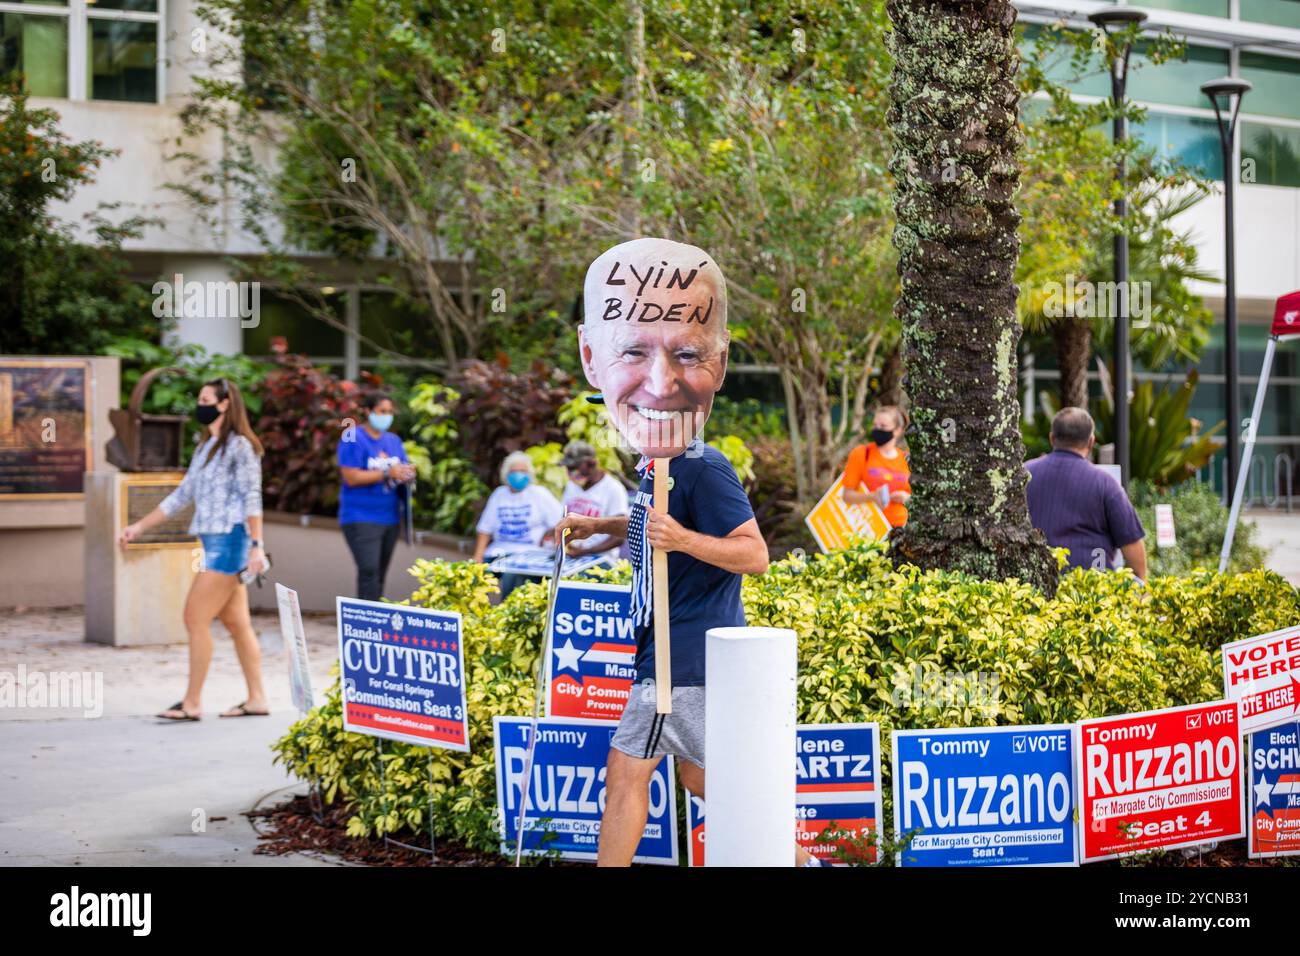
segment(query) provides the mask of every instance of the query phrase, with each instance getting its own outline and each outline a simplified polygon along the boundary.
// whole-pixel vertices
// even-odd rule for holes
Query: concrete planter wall
[[[249,589],[250,603],[253,609],[276,609],[274,581],[297,590],[303,611],[334,611],[336,596],[355,596],[356,568],[336,518],[268,512],[264,517],[264,535],[273,566],[269,579],[261,589],[254,586]],[[383,592],[385,597],[399,599],[408,598],[416,582],[407,572],[417,558],[467,561],[472,554],[472,542],[436,532],[416,532],[416,544],[410,548],[401,540],[396,547]]]

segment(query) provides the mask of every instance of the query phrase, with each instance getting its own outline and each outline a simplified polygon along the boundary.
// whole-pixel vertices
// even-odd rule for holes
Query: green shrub
[[[1134,483],[1131,494],[1143,525],[1147,530],[1146,545],[1150,575],[1186,574],[1196,569],[1217,569],[1229,513],[1212,487],[1198,481],[1190,481],[1163,491],[1145,483]],[[1254,523],[1240,519],[1236,530],[1229,565],[1230,572],[1263,567],[1267,554],[1256,542],[1258,530]],[[1157,503],[1173,505],[1176,545],[1170,549],[1157,546],[1154,507]]]
[[[464,456],[459,428],[454,413],[461,397],[457,391],[435,380],[422,380],[411,391],[407,404],[414,419],[408,440],[403,443],[408,457],[417,469],[416,498],[416,521],[435,530],[456,534],[470,533],[490,490],[479,478],[470,459]]]
[[[1061,722],[1217,699],[1221,696],[1220,643],[1300,623],[1300,594],[1278,575],[1260,569],[1232,576],[1198,571],[1189,576],[1155,578],[1144,588],[1129,574],[1076,570],[1064,575],[1054,601],[1018,581],[986,582],[959,574],[893,568],[879,543],[821,556],[777,562],[766,574],[746,578],[742,595],[750,624],[793,628],[799,636],[799,716],[800,722],[879,721],[885,741],[891,729]],[[460,611],[464,616],[471,754],[384,743],[386,793],[380,790],[375,738],[343,733],[337,681],[323,705],[295,724],[275,746],[278,759],[300,778],[319,778],[327,800],[344,799],[354,811],[349,831],[358,835],[404,829],[426,830],[431,775],[435,831],[489,852],[498,846],[491,716],[531,715],[545,608],[545,589],[536,583],[521,587],[497,607],[488,602],[494,581],[481,565],[420,561],[411,571],[420,584],[408,603]],[[600,577],[626,582],[626,563]]]
[[[252,423],[259,422],[262,408],[261,382],[275,369],[274,364],[239,355],[210,354],[199,344],[189,343],[175,347],[161,346],[137,338],[119,337],[104,349],[104,354],[122,359],[120,408],[128,408],[132,391],[144,373],[158,367],[176,367],[182,371],[158,376],[146,392],[142,409],[146,414],[190,415],[182,448],[182,465],[187,465],[194,448],[194,439],[201,429],[193,419],[198,392],[204,383],[221,378],[231,380],[241,391]]]
[[[748,444],[761,437],[788,438],[788,428],[784,406],[764,404],[753,398],[735,400],[718,394],[715,398],[708,424],[708,432],[712,434],[735,434]]]

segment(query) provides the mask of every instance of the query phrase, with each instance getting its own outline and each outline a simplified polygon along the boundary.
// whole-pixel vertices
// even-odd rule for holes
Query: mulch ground
[[[438,840],[436,847],[436,857],[432,862],[427,851],[428,835],[401,834],[398,838],[409,845],[426,847],[425,852],[406,848],[379,838],[355,838],[346,835],[347,820],[352,814],[341,805],[325,806],[318,820],[306,795],[299,794],[278,805],[246,812],[258,833],[260,842],[254,852],[263,855],[281,856],[292,853],[323,854],[356,865],[401,867],[414,866],[509,866],[512,862],[499,855],[486,854],[471,850],[451,840]]]
[[[479,852],[451,839],[438,839],[434,860],[428,853],[428,834],[401,833],[395,837],[400,843],[378,837],[348,837],[346,830],[351,811],[341,804],[323,807],[318,816],[306,794],[295,794],[282,803],[245,812],[259,836],[259,844],[254,854],[280,856],[293,853],[324,855],[346,863],[365,866],[418,867],[439,866],[497,867],[513,866],[513,859],[497,854]],[[575,862],[525,857],[525,866],[582,866]]]
[[[513,861],[501,855],[482,853],[451,840],[438,840],[435,859],[431,862],[429,854],[374,837],[358,838],[346,836],[346,825],[351,812],[341,805],[324,807],[318,820],[306,795],[298,794],[277,805],[245,812],[258,832],[260,842],[254,853],[279,857],[291,853],[322,854],[353,865],[402,867],[435,865],[440,866],[502,867],[513,865]],[[1150,854],[1124,861],[1109,861],[1100,865],[1109,867],[1206,868],[1300,866],[1300,858],[1257,860],[1248,859],[1244,839],[1224,842],[1213,851],[1187,857],[1179,850]],[[403,843],[428,848],[428,834],[417,836],[404,832],[399,838]],[[530,860],[529,865],[582,866],[578,863],[546,860]]]
[[[1295,867],[1300,865],[1300,858],[1249,859],[1245,842],[1242,838],[1221,843],[1214,851],[1187,857],[1179,850],[1156,853],[1125,861],[1108,861],[1107,865],[1119,867],[1178,868],[1190,867],[1215,868],[1242,867]]]

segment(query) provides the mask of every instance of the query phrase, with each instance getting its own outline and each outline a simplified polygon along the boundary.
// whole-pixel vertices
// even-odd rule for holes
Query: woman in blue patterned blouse
[[[203,563],[192,584],[183,613],[190,644],[189,683],[183,698],[156,716],[170,720],[189,721],[200,719],[202,687],[213,655],[212,620],[219,617],[232,636],[248,688],[247,700],[219,715],[225,717],[266,715],[269,711],[262,679],[259,641],[251,623],[247,592],[239,573],[260,574],[269,568],[262,540],[261,460],[263,448],[252,430],[242,397],[235,386],[224,378],[203,384],[199,394],[194,418],[206,428],[181,484],[144,518],[122,530],[119,540],[123,546],[145,531],[193,504],[194,515],[188,530],[202,542]]]

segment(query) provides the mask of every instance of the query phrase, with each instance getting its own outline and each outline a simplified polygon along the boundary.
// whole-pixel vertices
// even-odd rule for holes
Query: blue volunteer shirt
[[[1134,508],[1118,481],[1077,453],[1061,448],[1025,464],[1030,476],[1026,493],[1031,522],[1043,533],[1051,547],[1067,547],[1070,551],[1069,568],[1100,568],[1102,564],[1114,566],[1116,549],[1142,539],[1146,535]]]
[[[710,627],[745,625],[740,595],[742,576],[708,564],[680,551],[668,554],[669,604],[672,682],[674,687],[705,685],[705,634]],[[685,453],[671,459],[668,513],[685,528],[716,537],[725,537],[754,517],[750,502],[730,463],[720,452],[696,438]],[[653,622],[651,552],[646,536],[646,512],[653,502],[653,469],[647,461],[629,515],[629,546],[633,567],[632,615],[635,622],[638,646],[636,661],[638,681],[653,679],[655,666]]]
[[[387,482],[382,481],[369,485],[353,487],[341,482],[338,520],[340,524],[365,523],[396,525],[400,519],[399,497],[395,486],[389,487]],[[365,428],[358,426],[351,431],[355,440],[339,442],[337,458],[339,466],[371,470],[381,468],[384,461],[407,463],[407,457],[400,439],[391,432],[384,432],[374,439]]]

